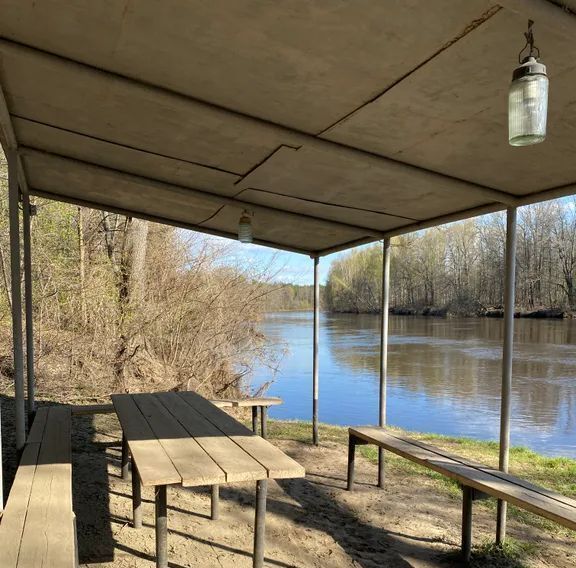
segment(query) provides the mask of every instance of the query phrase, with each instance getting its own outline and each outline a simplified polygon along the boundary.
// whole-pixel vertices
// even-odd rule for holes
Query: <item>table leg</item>
[[[211,490],[211,520],[218,520],[219,516],[219,485],[212,485]]]
[[[258,407],[253,405],[252,410],[252,429],[255,434],[257,434],[258,426],[257,421],[258,423]]]
[[[384,486],[385,474],[385,470],[384,449],[380,447],[378,449],[378,479],[377,484],[378,488],[383,488]]]
[[[156,521],[155,525],[156,535],[156,553],[157,557],[156,564],[157,568],[168,568],[167,549],[167,485],[155,486],[155,511]]]
[[[473,489],[464,485],[463,490],[462,521],[462,553],[463,559],[466,563],[469,562],[471,556],[472,534],[472,519],[473,497]]]
[[[139,473],[133,459],[132,460],[132,493],[133,515],[133,526],[136,530],[142,528],[142,519],[141,496],[141,481]]]
[[[122,437],[122,443],[121,466],[121,476],[123,480],[128,480],[129,474],[129,452],[127,440],[123,432]]]
[[[266,406],[262,406],[260,410],[261,412],[261,434],[262,438],[266,439],[267,437],[267,417],[268,409]]]
[[[256,490],[256,507],[255,518],[254,541],[253,568],[263,568],[264,564],[265,532],[266,500],[267,496],[268,480],[266,479],[257,481]]]
[[[354,436],[350,435],[349,436],[348,464],[347,487],[348,492],[353,490],[354,480],[355,453],[356,445],[356,440]]]

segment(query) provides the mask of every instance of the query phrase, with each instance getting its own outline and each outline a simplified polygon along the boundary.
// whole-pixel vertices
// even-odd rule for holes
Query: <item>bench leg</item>
[[[252,430],[256,435],[258,432],[258,407],[253,405],[252,410]]]
[[[157,568],[168,568],[167,547],[167,485],[155,486],[155,510],[156,552],[157,558],[156,563]]]
[[[265,522],[268,479],[257,481],[256,490],[256,505],[255,518],[254,541],[253,568],[263,568],[264,564],[265,534]]]
[[[211,485],[211,520],[218,520],[219,516],[219,485]]]
[[[385,467],[384,456],[384,449],[379,447],[378,450],[378,480],[377,484],[378,488],[383,488],[384,486],[385,470],[384,472]]]
[[[471,556],[472,536],[472,519],[473,497],[474,493],[472,488],[464,486],[463,491],[462,518],[462,557],[465,562],[469,562]]]
[[[354,483],[354,475],[356,442],[356,438],[350,434],[349,438],[348,461],[347,486],[347,491],[352,491]]]
[[[137,469],[136,465],[132,459],[132,493],[133,515],[133,526],[136,530],[142,528],[141,487],[141,481],[139,473]]]
[[[129,474],[129,451],[128,447],[127,440],[124,434],[122,436],[122,443],[121,466],[121,476],[123,480],[128,480]]]
[[[267,419],[268,409],[265,405],[260,408],[261,416],[261,434],[262,438],[266,439],[267,437]]]

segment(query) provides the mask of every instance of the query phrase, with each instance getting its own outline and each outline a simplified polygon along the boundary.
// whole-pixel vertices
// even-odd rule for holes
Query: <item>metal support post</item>
[[[387,375],[389,312],[390,288],[390,239],[387,238],[383,240],[383,252],[381,310],[380,349],[380,372],[379,395],[379,426],[384,427],[387,422],[386,409],[387,411]],[[379,447],[378,452],[378,487],[382,488],[384,484],[384,449]]]
[[[22,328],[22,312],[20,250],[20,232],[19,213],[20,193],[17,180],[18,174],[18,159],[16,150],[7,150],[6,155],[8,163],[9,191],[9,228],[10,242],[12,321],[15,400],[15,440],[18,453],[23,449],[25,443],[26,429],[24,387],[24,362]]]
[[[218,520],[220,515],[219,500],[219,485],[211,485],[211,520]]]
[[[252,430],[254,434],[258,434],[258,407],[253,405],[252,410]]]
[[[319,274],[319,258],[315,256],[314,261],[314,317],[313,340],[313,441],[314,445],[319,445],[318,413],[319,379],[319,362],[318,358],[319,336],[320,291]]]
[[[469,562],[471,554],[472,536],[472,521],[473,499],[474,490],[468,486],[463,486],[462,518],[462,553],[463,559],[466,563]]]
[[[505,278],[504,325],[504,334],[502,370],[501,410],[500,423],[500,438],[499,469],[504,472],[508,472],[509,462],[510,430],[511,404],[513,347],[515,292],[516,242],[517,210],[514,206],[507,209],[506,253]],[[506,535],[507,503],[498,499],[497,512],[496,542],[500,545],[504,540]]]
[[[167,485],[155,486],[155,518],[156,546],[156,553],[157,557],[156,564],[157,568],[168,568],[167,525]]]
[[[26,365],[27,387],[27,403],[28,425],[30,427],[32,423],[35,412],[35,390],[34,345],[33,314],[32,268],[31,245],[31,213],[32,215],[30,200],[28,195],[23,194],[22,198],[23,210],[23,239],[24,261],[24,297],[26,325]]]
[[[354,483],[355,463],[355,457],[356,441],[355,436],[349,435],[348,463],[347,484],[347,490],[352,492]]]
[[[133,526],[136,530],[142,528],[141,485],[141,479],[134,460],[132,458],[132,490],[133,512]]]
[[[265,405],[260,408],[261,416],[261,434],[262,438],[266,439],[267,437],[267,419],[268,409]]]
[[[263,568],[264,564],[265,538],[265,527],[266,505],[268,483],[268,479],[256,481],[256,503],[255,518],[254,541],[253,564],[253,568]]]
[[[123,432],[122,437],[121,464],[121,476],[124,481],[128,480],[129,476],[129,450],[127,440],[125,435]]]

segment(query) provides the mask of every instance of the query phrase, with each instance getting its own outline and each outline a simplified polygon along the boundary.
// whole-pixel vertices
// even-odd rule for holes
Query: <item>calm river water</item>
[[[495,319],[444,319],[396,316],[390,318],[388,420],[390,424],[411,430],[494,440],[498,439],[500,400],[502,321]],[[523,320],[515,320],[515,344],[513,377],[512,444],[526,446],[546,454],[576,457],[576,320]],[[371,315],[322,315],[320,334],[320,421],[342,425],[376,424],[378,408],[379,317]],[[286,351],[280,363],[280,370],[267,393],[284,398],[284,405],[271,409],[272,418],[311,420],[312,312],[269,313],[261,324],[263,333]],[[254,388],[272,378],[270,369],[258,368],[253,380]]]

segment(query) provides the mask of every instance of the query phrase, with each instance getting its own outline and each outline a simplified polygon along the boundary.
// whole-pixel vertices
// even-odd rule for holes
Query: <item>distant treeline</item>
[[[268,283],[269,291],[266,296],[265,307],[267,311],[310,310],[313,306],[313,297],[314,289],[312,285],[301,285],[286,283]]]
[[[392,239],[391,274],[391,306],[400,312],[477,315],[497,312],[503,302],[506,214],[498,213],[398,237]],[[576,310],[576,201],[564,199],[521,208],[518,212],[517,247],[516,307],[523,310],[556,310],[556,313]],[[368,313],[379,311],[381,292],[382,246],[378,244],[349,253],[331,265],[324,297],[324,306],[328,311]]]

